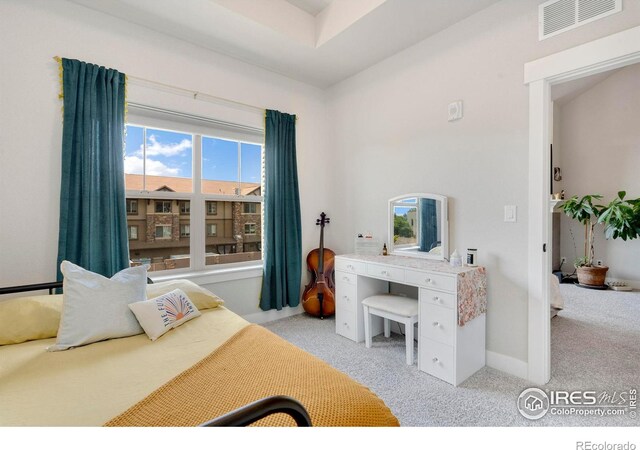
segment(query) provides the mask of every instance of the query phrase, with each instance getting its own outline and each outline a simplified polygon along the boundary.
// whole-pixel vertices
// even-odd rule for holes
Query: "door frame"
[[[550,292],[551,258],[550,248],[551,226],[549,178],[550,174],[550,143],[549,126],[551,103],[550,89],[552,85],[577,79],[640,62],[640,25],[527,63],[524,67],[524,83],[529,86],[529,143],[528,238],[528,380],[539,385],[548,383],[551,374],[550,347]]]

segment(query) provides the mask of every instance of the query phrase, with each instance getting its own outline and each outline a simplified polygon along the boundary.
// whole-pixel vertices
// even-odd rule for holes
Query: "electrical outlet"
[[[603,265],[603,261],[601,260],[597,260],[596,263],[597,266],[602,267]]]

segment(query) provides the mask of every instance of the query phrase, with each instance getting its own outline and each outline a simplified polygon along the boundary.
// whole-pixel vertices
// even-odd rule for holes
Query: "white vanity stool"
[[[367,348],[370,348],[372,343],[372,315],[378,316],[384,318],[384,337],[390,337],[390,320],[405,324],[406,348],[406,361],[407,365],[413,365],[414,339],[414,326],[418,321],[418,300],[391,294],[378,294],[366,298],[362,300],[362,304],[364,313],[364,324],[365,344]]]

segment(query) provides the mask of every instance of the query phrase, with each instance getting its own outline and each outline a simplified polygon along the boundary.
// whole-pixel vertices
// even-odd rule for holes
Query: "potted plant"
[[[633,239],[640,237],[640,199],[625,199],[626,191],[619,191],[617,197],[605,206],[594,203],[601,200],[602,196],[597,194],[580,197],[574,196],[565,202],[562,206],[562,210],[570,217],[585,225],[585,238],[584,257],[578,258],[575,263],[579,284],[591,286],[603,286],[608,268],[604,266],[594,266],[594,247],[595,227],[600,224],[604,226],[605,239],[615,239],[620,238],[624,240]]]

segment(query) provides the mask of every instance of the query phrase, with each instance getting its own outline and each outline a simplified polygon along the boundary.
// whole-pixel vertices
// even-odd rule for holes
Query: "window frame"
[[[210,216],[214,216],[218,215],[218,201],[214,201],[208,200],[206,202],[205,200],[206,210],[206,215]],[[211,209],[215,210],[213,211],[215,212],[211,212]],[[209,207],[213,206],[213,208]]]
[[[213,282],[219,279],[241,279],[254,276],[261,273],[264,259],[259,260],[211,265],[206,265],[206,244],[207,234],[205,225],[207,217],[206,201],[227,202],[252,202],[264,204],[264,130],[253,127],[221,122],[221,126],[207,124],[197,115],[195,120],[184,119],[180,114],[165,110],[161,113],[147,113],[130,105],[129,116],[125,126],[131,126],[192,134],[192,193],[137,190],[125,190],[126,197],[135,200],[167,200],[190,201],[190,213],[189,218],[191,227],[189,252],[190,258],[190,268],[170,269],[149,273],[154,280],[172,279],[176,276],[186,276]],[[241,143],[257,145],[262,148],[262,154],[261,195],[236,195],[206,194],[202,192],[202,137],[231,140]],[[264,232],[261,228],[261,248],[264,249]],[[264,215],[264,208],[260,208],[261,215]],[[263,217],[260,224],[264,224]]]
[[[217,224],[215,223],[207,223],[206,226],[206,236],[209,237],[217,237]],[[215,231],[212,233],[209,232],[210,227],[213,227]]]
[[[190,216],[190,204],[191,204],[190,200],[178,200],[179,210],[179,215]],[[187,206],[186,209],[182,207]]]
[[[244,234],[248,236],[253,236],[257,234],[257,228],[256,223],[252,222],[246,222],[248,223],[244,223]],[[249,226],[251,231],[251,228],[253,228],[253,232],[247,232],[247,226]]]
[[[127,197],[126,202],[126,212],[127,216],[134,215],[138,215],[138,203],[137,199],[128,199]],[[135,205],[135,210],[130,211],[129,205]]]
[[[171,240],[172,237],[173,229],[172,225],[166,224],[155,224],[154,234],[155,238],[155,240]],[[158,228],[169,228],[169,236],[165,238],[164,231],[163,232],[161,237],[158,236],[158,231],[157,233]]]
[[[243,209],[242,214],[249,215],[254,215],[258,214],[257,209],[257,204],[254,202],[243,202]],[[247,212],[245,207],[248,205],[251,205],[255,207],[255,211],[251,211]]]
[[[127,224],[128,238],[129,241],[134,240],[138,240],[139,238],[138,230],[139,226],[137,225],[131,225]],[[134,230],[135,228],[135,237],[131,237],[133,236],[132,230]]]
[[[161,199],[156,199],[154,202],[154,213],[157,214],[172,214],[173,206],[173,201],[169,200]],[[164,207],[167,203],[169,206],[169,211],[164,211]],[[162,211],[158,211],[158,208],[159,204],[162,205]],[[160,191],[153,191],[156,192],[162,192]]]
[[[190,225],[192,224],[188,223],[190,224],[180,224],[180,238],[183,238],[190,237]],[[186,232],[182,231],[186,229],[188,230],[185,235],[185,233]]]

